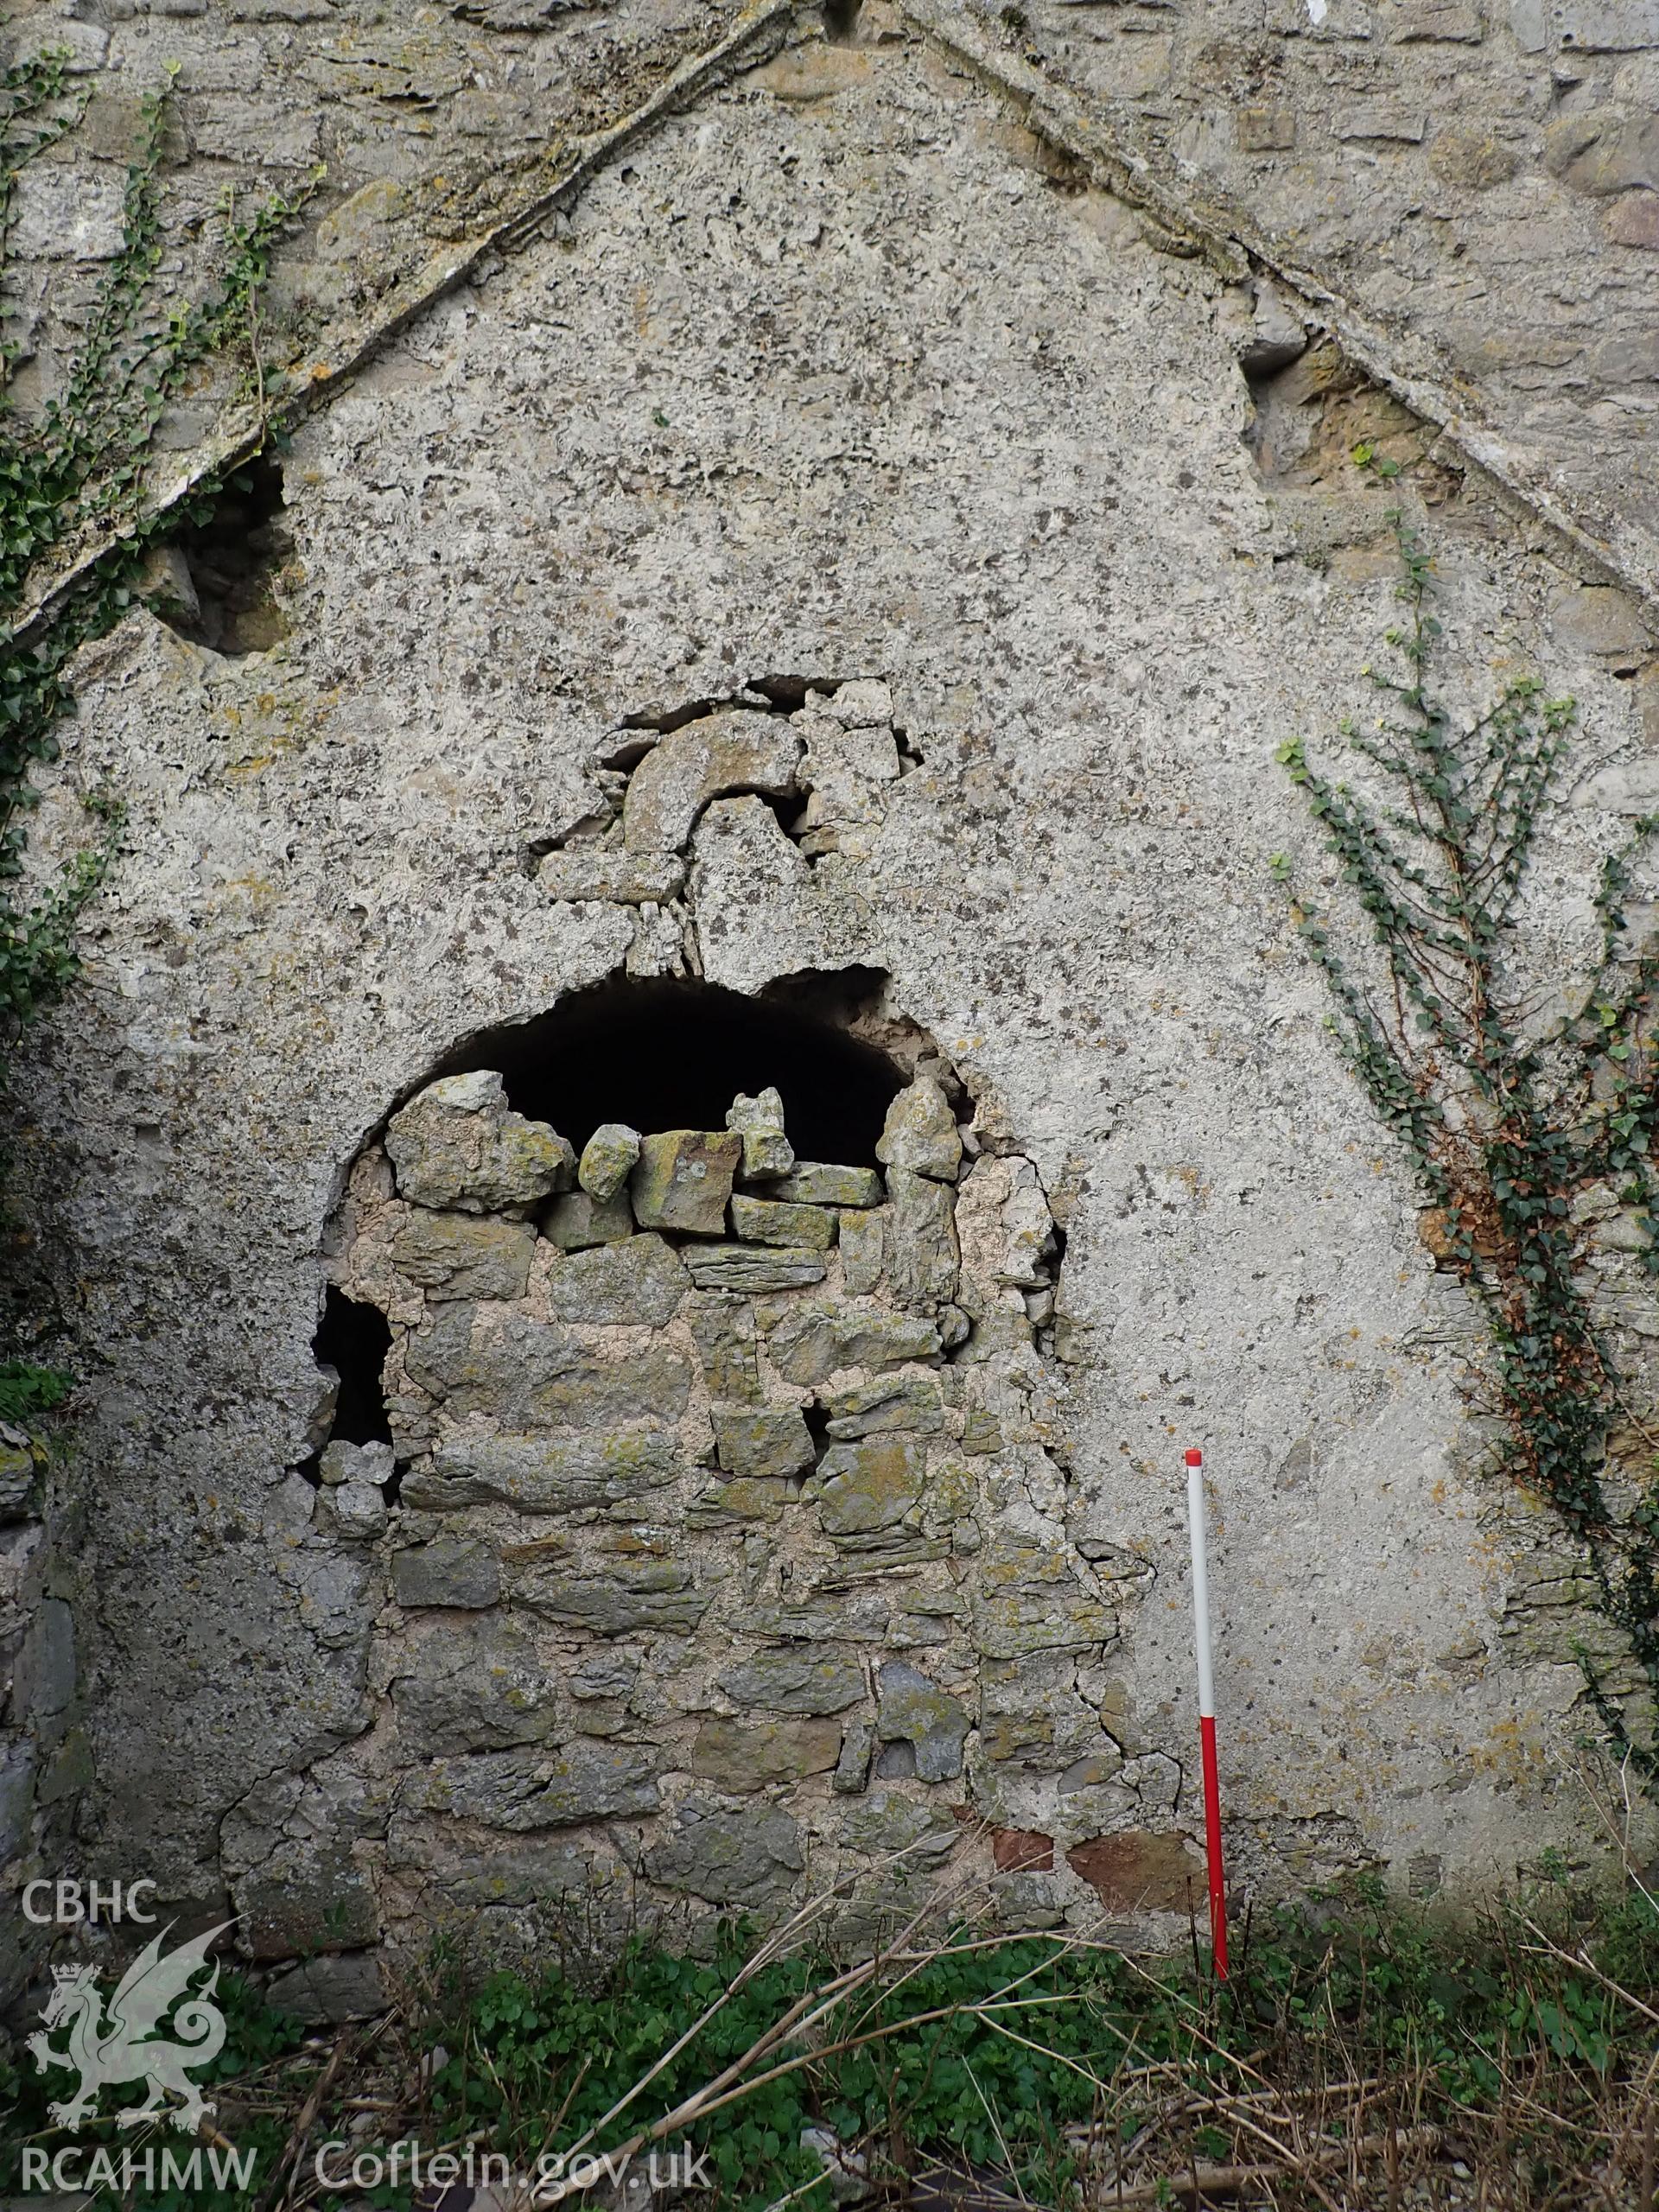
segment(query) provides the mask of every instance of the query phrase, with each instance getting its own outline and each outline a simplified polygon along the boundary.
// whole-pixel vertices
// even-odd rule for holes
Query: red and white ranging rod
[[[1217,1980],[1225,1980],[1228,1972],[1227,1927],[1210,1623],[1202,1452],[1195,1447],[1185,1451],[1188,1512],[1192,1560],[1205,1837],[1212,1960]]]

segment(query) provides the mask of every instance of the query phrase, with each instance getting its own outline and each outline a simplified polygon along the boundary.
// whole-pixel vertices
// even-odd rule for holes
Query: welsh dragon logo
[[[118,2125],[128,2126],[157,2115],[168,2092],[183,2101],[170,2110],[175,2127],[194,2134],[210,2107],[188,2075],[216,2057],[226,2040],[225,2018],[213,2001],[219,1968],[207,1955],[213,1943],[232,1923],[228,1921],[163,1955],[161,1947],[173,1923],[155,1936],[125,1971],[105,2010],[92,1966],[54,1968],[54,1987],[42,2014],[43,2027],[29,2037],[27,2044],[42,2074],[59,2067],[79,2072],[79,2083],[73,2096],[49,2107],[49,2118],[57,2126],[77,2128],[92,2114],[103,2088],[142,2081],[149,2086],[146,2103],[113,2114]],[[67,2023],[67,2051],[54,2049],[49,2036]],[[171,2031],[186,2040],[168,2041],[156,2034],[171,2010]],[[192,1994],[190,1982],[204,1970],[211,1976]]]

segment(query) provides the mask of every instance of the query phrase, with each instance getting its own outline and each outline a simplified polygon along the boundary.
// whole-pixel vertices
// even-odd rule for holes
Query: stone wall
[[[1384,376],[1638,590],[1659,586],[1659,498],[1650,434],[1659,354],[1651,258],[1658,245],[1659,14],[1644,0],[1207,0],[1205,5],[873,0],[831,11],[851,60],[924,35],[1001,83],[1051,148],[1093,160],[1182,251],[1207,251],[1241,276],[1276,276]],[[326,391],[423,301],[493,261],[499,245],[563,219],[564,189],[599,149],[818,20],[785,0],[614,0],[575,8],[546,0],[435,0],[411,14],[359,0],[18,0],[3,58],[62,46],[91,104],[86,125],[24,173],[12,232],[5,334],[22,349],[16,395],[35,404],[53,391],[62,352],[118,238],[123,170],[135,138],[139,97],[177,66],[168,265],[183,277],[210,262],[223,194],[312,191],[264,318],[267,379]],[[170,413],[165,435],[187,469],[220,433],[249,430],[229,375]],[[804,105],[823,96],[823,78],[805,71],[790,95]]]
[[[317,1910],[346,1932],[332,1986],[300,1969],[299,1998],[348,2005],[373,1982],[369,1942],[448,1885],[452,1903],[515,1834],[527,1885],[666,1858],[686,1801],[713,1806],[720,1742],[779,1729],[789,1753],[836,1763],[737,1796],[743,1833],[833,1865],[869,1807],[944,1840],[961,1803],[1007,1833],[1052,1839],[1033,1909],[1064,1912],[1186,1866],[1193,1732],[1179,1448],[1196,1434],[1215,1468],[1224,1769],[1238,1863],[1261,1892],[1376,1863],[1391,1880],[1474,1893],[1546,1843],[1594,1859],[1598,1831],[1572,1774],[1586,1719],[1552,1526],[1496,1484],[1460,1390],[1478,1325],[1418,1237],[1414,1191],[1319,1025],[1325,1007],[1272,875],[1283,851],[1314,881],[1324,864],[1294,793],[1273,764],[1366,696],[1362,672],[1395,613],[1389,509],[1400,500],[1430,537],[1446,652],[1461,696],[1524,666],[1580,700],[1577,803],[1552,810],[1516,958],[1540,989],[1580,970],[1598,864],[1651,784],[1650,650],[1641,610],[1318,327],[1305,298],[1195,246],[1077,156],[993,72],[893,25],[847,48],[804,34],[704,86],[616,147],[533,234],[383,335],[279,461],[284,552],[265,581],[280,619],[236,652],[142,607],[81,658],[62,763],[41,772],[35,863],[76,847],[81,790],[105,779],[130,801],[128,848],[91,918],[73,1010],[39,1033],[17,1159],[67,1314],[67,1352],[93,1379],[83,1430],[96,1782],[84,1848],[99,1872],[153,1878],[174,1910],[219,1917],[257,1868],[302,1899],[307,1866],[331,1869]],[[936,1327],[998,1274],[1004,1207],[1039,1194],[1065,1236],[1052,1321],[1046,1290],[1015,1279],[1007,1327],[1035,1341],[976,1360],[973,1333],[895,1371],[938,1388],[895,1590],[965,1608],[925,1617],[936,1643],[892,1594],[836,1663],[875,1670],[845,1713],[881,1722],[881,1668],[912,1667],[967,1722],[961,1777],[836,1791],[850,1719],[748,1706],[720,1686],[759,1652],[809,1639],[775,1633],[747,1562],[842,1578],[872,1558],[826,1522],[824,1494],[707,1462],[713,1404],[690,1317],[754,1306],[757,1411],[800,1414],[823,1452],[871,1441],[818,1433],[848,1376],[796,1382],[788,1312],[847,1294],[838,1241],[818,1281],[745,1299],[695,1277],[707,1240],[658,1228],[563,1254],[531,1218],[397,1192],[395,1117],[437,1081],[492,1071],[600,985],[702,984],[757,1014],[858,976],[895,1083],[918,1071],[893,1042],[925,1035],[956,1126],[980,1147],[965,1177],[901,1181],[875,1211],[954,1211],[963,1283],[956,1298],[874,1287],[857,1308]],[[328,1437],[314,1342],[327,1279],[393,1331],[384,1433]],[[503,1774],[494,1810],[556,1801],[554,1767],[590,1741],[574,1789],[620,1772],[639,1809],[544,1832],[415,1806],[409,1776]],[[1020,1595],[1055,1562],[1091,1631],[1083,1651],[980,1650],[974,1592],[1006,1571]],[[660,1490],[530,1515],[495,1493],[559,1467],[607,1482],[589,1440],[620,1429],[658,1438]],[[633,1264],[676,1309],[637,1341],[555,1312]],[[396,1562],[423,1546],[467,1543],[488,1607],[404,1605]],[[493,1430],[532,1440],[494,1493],[417,1503],[442,1458]],[[486,1722],[492,1685],[557,1678],[544,1738],[461,1740]],[[671,1627],[604,1633],[531,1599],[669,1606]],[[1344,459],[1356,437],[1379,440],[1402,474],[1389,489]],[[718,1138],[732,1093],[696,1113],[633,1118]],[[293,1917],[260,1941],[274,1967],[313,1948]],[[778,1521],[697,1529],[698,1512],[777,1504]],[[555,1104],[505,1108],[587,1144]],[[441,1661],[475,1668],[447,1706]]]
[[[79,1535],[69,1464],[52,1461],[44,1447],[9,1423],[0,1422],[0,1881],[10,1892],[33,1878],[52,1880],[77,1857],[76,1820],[81,1792],[90,1777],[90,1755],[82,1707],[76,1623],[86,1593],[78,1562]],[[20,1918],[0,1952],[0,2010],[10,2006],[45,1958],[48,1932],[41,1923]]]
[[[977,0],[964,9],[931,3],[917,12],[1015,73],[1038,105],[1058,104],[1083,130],[1227,238],[1294,278],[1404,381],[1421,378],[1425,411],[1475,440],[1477,449],[1546,503],[1555,501],[1649,594],[1659,584],[1659,471],[1651,435],[1659,370],[1659,296],[1653,273],[1659,245],[1659,12],[1649,0],[1215,0],[1199,6],[1027,0],[1013,10]]]
[[[312,1789],[352,1803],[363,1852],[299,1867],[261,1826],[268,1799],[235,1809],[231,1865],[257,1958],[286,1957],[343,1923],[365,1941],[379,1921],[419,1933],[471,1907],[509,1942],[588,1891],[643,1914],[653,1895],[758,1914],[846,1880],[843,1941],[912,1911],[941,1858],[988,1822],[993,1847],[1020,1831],[1015,1917],[1185,1908],[1191,1862],[1172,1813],[1182,1774],[1167,1758],[1137,1757],[1125,1685],[1109,1672],[1121,1622],[1154,1580],[1144,1557],[1067,1535],[1065,1477],[1051,1455],[1062,1387],[1052,1358],[1054,1225],[1030,1160],[983,1153],[930,1076],[897,1093],[872,1167],[795,1160],[776,1090],[735,1101],[724,1131],[645,1134],[603,1124],[582,1150],[506,1109],[499,1076],[485,1071],[441,1080],[402,1109],[353,1171],[334,1274],[341,1290],[386,1315],[393,1341],[383,1373],[391,1441],[326,1446],[315,1491],[289,1478],[290,1576],[341,1545],[385,1592],[370,1664],[376,1719]]]

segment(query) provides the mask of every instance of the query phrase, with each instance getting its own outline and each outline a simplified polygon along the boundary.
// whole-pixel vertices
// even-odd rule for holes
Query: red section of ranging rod
[[[1210,1631],[1202,1452],[1190,1447],[1185,1454],[1187,1474],[1189,1523],[1193,1579],[1195,1646],[1198,1686],[1202,1770],[1212,1960],[1217,1980],[1225,1980],[1228,1972],[1227,1929],[1218,1772]]]
[[[1200,1716],[1200,1727],[1212,1961],[1217,1980],[1225,1980],[1228,1975],[1228,1938],[1222,1843],[1216,1724],[1213,1716]]]

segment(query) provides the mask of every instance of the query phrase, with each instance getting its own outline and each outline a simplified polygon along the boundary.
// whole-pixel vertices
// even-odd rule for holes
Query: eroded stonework
[[[1132,1859],[1145,1806],[1102,1711],[1123,1725],[1124,1690],[1107,1672],[1122,1620],[1152,1586],[1145,1560],[1068,1535],[1066,1478],[1049,1452],[1065,1389],[1051,1358],[1054,1229],[1031,1161],[984,1152],[927,1075],[897,1092],[876,1151],[885,1170],[795,1160],[775,1090],[734,1102],[728,1132],[606,1130],[582,1153],[502,1109],[499,1077],[483,1072],[442,1080],[401,1110],[353,1171],[332,1274],[340,1291],[387,1317],[389,1444],[325,1446],[309,1509],[294,1475],[287,1574],[303,1587],[306,1558],[348,1554],[385,1592],[369,1661],[376,1719],[359,1744],[329,1764],[327,1787],[378,1810],[360,1852],[276,1890],[264,1839],[234,1893],[267,1956],[292,1952],[333,1890],[406,1934],[487,1902],[522,1923],[495,1938],[534,1942],[538,1904],[660,1892],[757,1912],[855,1874],[860,1926],[916,1910],[918,1876],[906,1832],[1046,1824],[1065,1847],[1120,1830]],[[1020,1913],[1098,1911],[1096,1891],[1062,1873],[1020,1885]],[[1119,1878],[1112,1904],[1185,1904],[1185,1894],[1134,1897]],[[271,1810],[263,1790],[236,1817],[252,1824]],[[636,1154],[625,1183],[613,1179],[618,1148]]]
[[[1473,703],[1523,664],[1581,702],[1583,783],[1548,821],[1522,918],[1532,969],[1558,979],[1592,955],[1595,870],[1652,772],[1646,616],[1500,498],[1459,446],[1370,385],[1273,289],[1191,256],[1048,144],[951,53],[899,30],[854,50],[810,39],[713,86],[601,166],[555,224],[395,331],[283,455],[276,642],[226,655],[141,609],[82,658],[62,765],[41,776],[40,865],[75,849],[81,790],[112,779],[130,800],[128,848],[90,923],[86,993],[40,1037],[18,1148],[94,1408],[84,1431],[90,1855],[202,1915],[238,1900],[258,1955],[313,2009],[366,2002],[379,1935],[446,1910],[532,1913],[613,1868],[703,1908],[797,1895],[823,1864],[948,1861],[971,1817],[1023,1913],[1175,1906],[1188,1858],[1193,1716],[1179,1449],[1202,1440],[1214,1476],[1224,1770],[1239,1880],[1258,1895],[1374,1864],[1399,1885],[1469,1895],[1548,1844],[1592,1859],[1597,1827],[1570,1767],[1586,1716],[1549,1529],[1491,1478],[1460,1389],[1477,1322],[1420,1240],[1409,1182],[1332,1053],[1271,862],[1322,863],[1274,750],[1350,710],[1395,607],[1389,506],[1402,500],[1433,545],[1446,649]],[[688,1117],[607,1116],[606,1138],[493,1090],[511,1041],[603,984],[702,984],[753,1007],[849,974],[879,979],[877,1024],[933,1040],[951,1128],[924,1099],[875,1160],[816,1146],[781,1176],[760,1065]],[[328,1281],[385,1318],[387,1434],[334,1435],[313,1347]],[[1342,460],[1357,435],[1401,462],[1388,490]],[[1032,1276],[1053,1218],[1065,1266]]]

